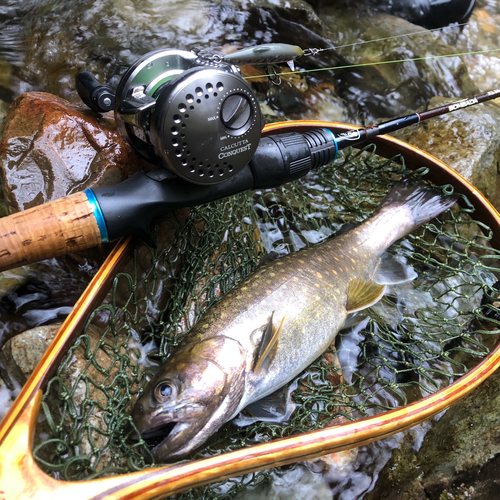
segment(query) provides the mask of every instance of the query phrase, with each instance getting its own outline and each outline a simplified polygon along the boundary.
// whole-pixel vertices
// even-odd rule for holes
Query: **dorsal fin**
[[[268,368],[272,358],[273,348],[277,345],[277,341],[285,320],[286,314],[283,318],[278,328],[273,328],[273,322],[274,310],[268,324],[262,338],[256,363],[252,371],[255,373],[259,370],[264,370]]]
[[[348,313],[350,313],[367,308],[379,301],[383,296],[385,289],[385,285],[377,284],[371,281],[355,278],[349,284],[346,307]]]

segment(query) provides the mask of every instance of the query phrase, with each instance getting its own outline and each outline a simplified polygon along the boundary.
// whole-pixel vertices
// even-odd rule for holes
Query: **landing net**
[[[408,171],[401,156],[390,160],[377,156],[373,144],[362,151],[348,150],[334,163],[278,189],[240,195],[193,209],[176,212],[157,225],[158,249],[138,246],[126,267],[114,278],[112,288],[102,304],[93,311],[81,336],[71,348],[44,392],[41,417],[36,431],[34,455],[42,469],[61,480],[81,480],[129,472],[156,465],[146,442],[132,440],[135,430],[129,412],[157,362],[163,362],[206,310],[255,269],[265,254],[274,253],[281,256],[319,243],[348,225],[360,223],[370,216],[393,185],[403,177],[425,178],[426,170]],[[491,246],[492,231],[475,217],[473,206],[463,197],[460,203],[389,249],[416,270],[418,278],[409,283],[392,287],[382,301],[358,317],[350,328],[340,332],[334,345],[293,382],[288,392],[294,411],[285,423],[256,422],[239,427],[229,422],[189,459],[193,460],[379,413],[418,400],[450,384],[485,357],[495,345],[500,328],[500,305],[497,287],[500,252]],[[178,498],[234,498],[239,491],[267,480],[273,471],[264,471],[184,493]],[[439,188],[451,194],[450,185]]]

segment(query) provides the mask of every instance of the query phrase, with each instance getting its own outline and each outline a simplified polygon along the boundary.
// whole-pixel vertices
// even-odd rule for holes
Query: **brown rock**
[[[104,331],[91,324],[79,339],[77,346],[68,358],[63,360],[54,390],[48,390],[48,396],[45,400],[46,408],[57,429],[51,428],[47,420],[42,417],[36,435],[36,444],[43,442],[49,437],[59,438],[71,443],[78,442],[78,455],[89,455],[90,464],[99,470],[114,457],[108,433],[108,416],[117,410],[116,405],[121,405],[120,410],[133,407],[136,400],[142,373],[146,366],[139,366],[139,356],[129,348],[138,346],[131,342],[127,348],[125,335],[119,334],[115,337],[110,331],[104,336]],[[60,327],[61,323],[39,327],[29,330],[8,341],[2,351],[3,362],[11,375],[20,383],[24,383],[36,366]],[[58,449],[49,441],[38,452],[37,457],[47,461],[57,461]],[[129,351],[129,362],[124,366],[118,361],[124,357],[125,351]],[[65,399],[60,397],[62,392],[70,396],[70,405],[65,404]],[[86,433],[80,429],[85,414]],[[109,348],[115,342],[113,350]],[[91,352],[92,359],[88,360]],[[99,449],[101,453],[94,453]]]
[[[500,204],[498,185],[498,167],[500,159],[500,107],[493,102],[457,110],[451,113],[423,122],[417,126],[406,128],[391,134],[433,155],[454,169],[477,188],[498,208]],[[457,99],[433,98],[429,104],[429,109],[443,105],[454,103]]]
[[[40,360],[60,327],[61,323],[53,324],[34,328],[14,337],[7,342],[3,348],[0,356],[9,374],[13,376],[15,380],[21,384],[25,383]]]
[[[2,124],[0,148],[0,166],[5,182],[4,189],[11,213],[38,205],[96,185],[110,185],[120,182],[137,170],[155,168],[137,156],[119,134],[112,119],[97,114],[83,107],[73,105],[62,99],[46,93],[28,93],[18,97],[8,110]]]

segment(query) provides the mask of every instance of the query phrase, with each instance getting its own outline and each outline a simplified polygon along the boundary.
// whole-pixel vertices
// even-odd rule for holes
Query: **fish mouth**
[[[178,424],[178,422],[173,421],[167,423],[161,424],[140,434],[141,439],[145,441],[148,445],[153,450],[162,444],[167,440]]]
[[[140,433],[140,438],[145,442],[155,459],[156,463],[170,463],[174,460],[183,458],[200,443],[204,442],[207,436],[203,431],[204,426],[210,418],[210,416],[193,421],[172,421],[161,423]]]

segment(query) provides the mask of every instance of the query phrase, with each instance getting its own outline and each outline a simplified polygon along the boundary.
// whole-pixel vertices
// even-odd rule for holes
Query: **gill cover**
[[[146,387],[134,408],[132,415],[136,426],[142,437],[146,438],[164,435],[164,439],[151,450],[157,462],[165,462],[181,458],[200,445],[233,415],[243,395],[244,381],[245,356],[238,342],[223,336],[218,336],[213,338],[192,342],[176,350]]]

